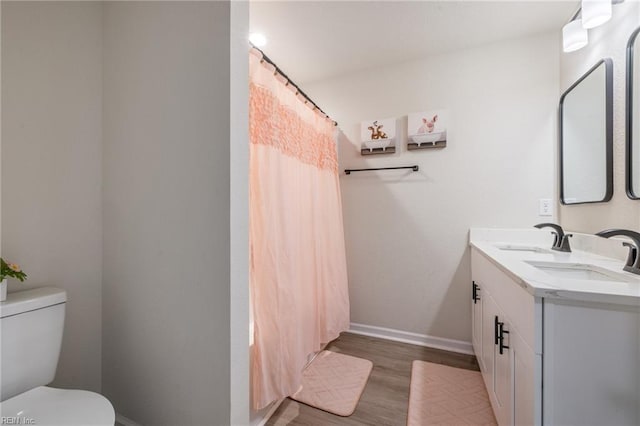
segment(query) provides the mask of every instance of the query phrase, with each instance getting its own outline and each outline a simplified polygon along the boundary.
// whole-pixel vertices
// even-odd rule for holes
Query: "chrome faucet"
[[[552,234],[554,234],[554,242],[551,248],[553,250],[565,252],[571,252],[569,238],[573,236],[573,234],[565,234],[561,226],[553,223],[541,223],[533,226],[539,229],[547,227],[553,229]]]
[[[634,231],[622,229],[611,229],[597,232],[595,235],[605,238],[609,238],[615,236],[623,236],[631,239],[632,243],[623,242],[623,246],[628,247],[629,251],[625,265],[623,269],[625,271],[640,275],[640,258],[639,254],[640,248],[640,233]]]

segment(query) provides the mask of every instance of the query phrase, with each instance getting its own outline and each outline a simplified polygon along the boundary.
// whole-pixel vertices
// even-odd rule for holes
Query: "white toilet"
[[[65,314],[66,292],[56,288],[46,287],[19,292],[10,293],[5,302],[0,303],[0,323],[1,327],[0,342],[0,415],[7,424],[31,424],[41,426],[81,426],[97,425],[113,426],[115,422],[115,413],[113,407],[105,397],[93,392],[78,390],[57,389],[45,386],[54,379],[61,346]]]

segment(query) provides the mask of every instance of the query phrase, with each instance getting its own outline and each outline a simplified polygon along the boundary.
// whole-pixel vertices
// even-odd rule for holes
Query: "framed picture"
[[[411,150],[435,148],[444,148],[447,144],[447,131],[448,111],[442,110],[433,110],[431,111],[426,111],[409,114],[408,119],[408,128],[407,149]]]
[[[361,123],[361,155],[386,154],[391,154],[396,152],[396,118],[389,118],[387,119],[368,120]]]

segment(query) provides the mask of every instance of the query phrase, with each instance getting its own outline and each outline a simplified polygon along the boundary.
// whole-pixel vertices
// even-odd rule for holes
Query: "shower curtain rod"
[[[315,103],[305,92],[301,90],[299,86],[293,82],[293,80],[286,75],[275,63],[275,62],[268,57],[262,50],[250,43],[251,47],[255,49],[260,52],[262,56],[262,60],[265,61],[275,67],[275,71],[287,80],[287,85],[292,85],[296,89],[297,93],[301,95],[310,103],[320,112],[326,117],[333,122],[334,126],[338,126],[338,123],[334,120]]]

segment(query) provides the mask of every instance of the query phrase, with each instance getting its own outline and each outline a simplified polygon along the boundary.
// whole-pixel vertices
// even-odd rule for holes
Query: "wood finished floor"
[[[406,424],[410,384],[411,366],[413,360],[420,360],[479,371],[479,367],[474,356],[455,353],[376,338],[347,333],[343,333],[339,338],[328,345],[327,350],[355,356],[371,360],[374,366],[362,396],[354,413],[348,417],[340,417],[286,398],[267,423],[268,426],[324,426],[339,425],[402,426]]]

